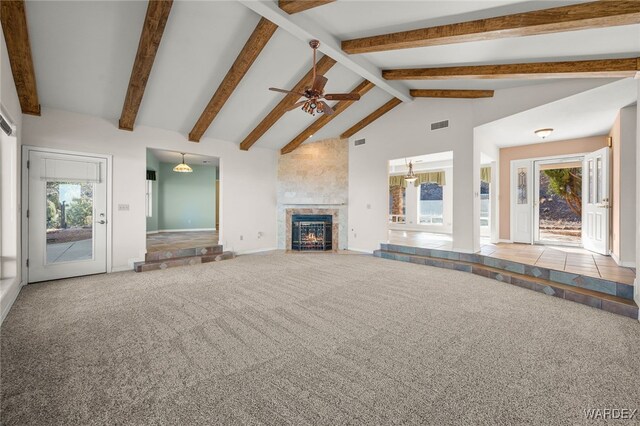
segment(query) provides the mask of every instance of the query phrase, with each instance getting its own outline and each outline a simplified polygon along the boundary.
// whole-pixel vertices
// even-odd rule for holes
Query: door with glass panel
[[[532,182],[532,160],[518,160],[511,163],[511,231],[512,241],[518,243],[526,243],[531,244],[533,241],[533,206],[532,191],[533,187]]]
[[[609,177],[610,159],[609,148],[603,148],[585,156],[583,166],[583,175],[582,202],[583,206],[582,213],[583,217],[582,236],[584,248],[605,255],[609,255],[610,188]]]
[[[106,158],[35,151],[29,151],[28,162],[28,235],[29,245],[28,282],[34,282],[106,272],[107,254],[107,209]]]

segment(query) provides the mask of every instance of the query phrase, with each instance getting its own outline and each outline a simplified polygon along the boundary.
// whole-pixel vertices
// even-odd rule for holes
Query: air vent
[[[364,145],[366,143],[365,139],[358,139],[360,140],[355,140],[354,142],[354,146]]]
[[[431,124],[431,130],[436,130],[445,128],[449,127],[449,121],[447,120],[443,120],[445,121],[436,122]]]
[[[9,136],[13,135],[12,134],[12,128],[2,115],[0,115],[0,128]]]

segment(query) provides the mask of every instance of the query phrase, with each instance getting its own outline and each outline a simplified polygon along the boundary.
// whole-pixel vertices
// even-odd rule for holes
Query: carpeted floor
[[[417,424],[585,424],[584,408],[640,408],[640,324],[636,321],[469,274],[362,256],[286,254],[244,255],[233,260],[146,273],[119,273],[26,286],[1,328],[1,360],[2,424],[164,424]]]

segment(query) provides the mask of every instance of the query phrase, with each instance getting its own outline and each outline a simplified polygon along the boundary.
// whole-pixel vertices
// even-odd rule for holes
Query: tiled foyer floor
[[[194,248],[214,246],[218,244],[218,231],[189,231],[187,232],[163,232],[152,234],[147,234],[147,252],[184,249],[185,248]]]
[[[632,284],[635,278],[635,269],[618,266],[611,257],[596,254],[581,248],[570,247],[499,243],[495,244],[489,243],[488,239],[482,238],[480,254],[492,257],[583,275],[597,277],[617,282]],[[388,242],[394,244],[405,245],[426,248],[433,248],[445,250],[452,250],[452,244],[451,237],[447,235],[422,232],[396,231],[389,231]]]

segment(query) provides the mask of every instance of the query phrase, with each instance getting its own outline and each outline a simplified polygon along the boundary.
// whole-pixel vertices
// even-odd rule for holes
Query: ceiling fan
[[[313,70],[312,85],[304,90],[304,92],[297,92],[275,88],[269,88],[269,90],[284,93],[298,95],[306,99],[301,100],[288,109],[290,111],[299,107],[304,111],[314,116],[316,113],[324,113],[331,116],[335,111],[324,101],[340,101],[344,100],[349,101],[356,101],[360,100],[360,95],[355,93],[324,94],[324,88],[328,80],[326,77],[316,74],[316,51],[320,44],[319,40],[311,40],[309,44],[313,51]]]

